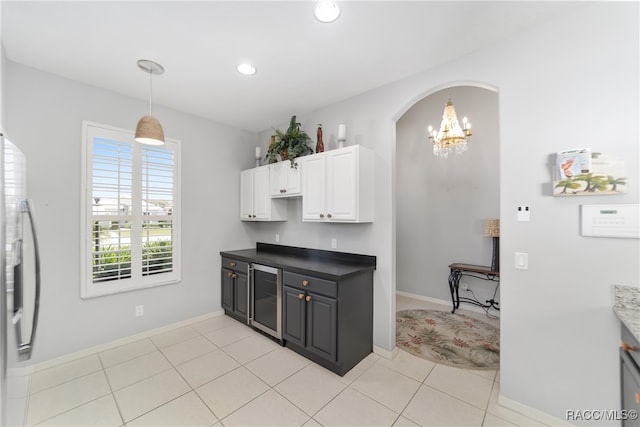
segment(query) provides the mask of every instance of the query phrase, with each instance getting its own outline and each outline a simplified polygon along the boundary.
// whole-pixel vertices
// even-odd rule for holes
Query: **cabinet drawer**
[[[291,287],[335,298],[337,298],[337,283],[332,281],[317,278],[313,276],[297,274],[285,271],[283,274],[283,284]]]
[[[240,261],[233,259],[222,257],[222,268],[227,268],[241,273],[248,274],[248,262]]]

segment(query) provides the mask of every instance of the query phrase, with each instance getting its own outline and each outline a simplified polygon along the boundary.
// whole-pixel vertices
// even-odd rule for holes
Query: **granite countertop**
[[[342,253],[336,252],[258,243],[256,248],[226,251],[219,252],[222,256],[284,269],[291,272],[302,274],[311,274],[317,277],[337,281],[362,272],[376,270],[375,256]]]
[[[640,341],[640,288],[636,287],[619,285],[614,285],[614,297],[615,299],[613,309],[616,315],[638,341]]]

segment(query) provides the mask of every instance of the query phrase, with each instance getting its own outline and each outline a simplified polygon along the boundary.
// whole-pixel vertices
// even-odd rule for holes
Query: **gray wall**
[[[499,153],[498,96],[496,92],[484,88],[465,86],[457,86],[435,92],[415,104],[398,120],[396,127],[396,245],[397,249],[396,290],[449,302],[448,264],[458,262],[490,266],[492,253],[492,238],[483,237],[485,219],[499,218]],[[439,128],[444,106],[449,96],[453,101],[459,121],[466,115],[472,124],[472,135],[466,152],[461,155],[452,154],[446,159],[434,156],[431,143],[426,134],[428,125]],[[470,289],[481,302],[491,298],[496,284],[477,279],[465,277],[461,281],[468,283]]]
[[[28,172],[27,181],[28,193],[34,201],[40,237],[43,283],[41,313],[34,363],[220,309],[219,251],[233,247],[248,247],[254,244],[243,224],[238,219],[239,170],[253,166],[255,135],[156,106],[154,112],[164,126],[165,135],[182,141],[182,282],[177,284],[84,300],[80,299],[80,272],[79,234],[82,119],[132,129],[149,104],[65,79],[6,61],[6,128],[8,136],[26,155]],[[145,317],[134,318],[134,306],[145,305]]]
[[[466,82],[479,82],[498,89],[500,149],[501,282],[501,393],[504,397],[564,419],[566,408],[619,408],[618,356],[619,324],[612,310],[612,283],[639,285],[640,244],[637,239],[582,238],[579,234],[579,204],[639,203],[639,88],[638,3],[587,2],[574,13],[523,34],[444,65],[301,117],[304,128],[311,132],[319,122],[325,126],[325,134],[337,133],[337,123],[346,123],[349,143],[357,142],[374,149],[376,156],[376,222],[368,225],[340,225],[289,223],[255,227],[254,237],[271,241],[274,231],[280,229],[283,243],[328,248],[331,236],[340,232],[338,249],[377,255],[378,265],[374,278],[374,344],[388,350],[395,346],[395,321],[397,197],[396,121],[419,100],[438,89]],[[550,196],[551,169],[547,159],[554,152],[583,145],[625,160],[629,187],[627,196],[560,198]],[[514,270],[514,252],[529,252],[530,269],[526,271]],[[532,206],[531,223],[516,222],[516,206]],[[270,129],[257,138],[265,150]]]
[[[165,124],[167,135],[183,140],[183,222],[183,284],[87,301],[79,301],[78,248],[80,125],[82,118],[131,128],[145,104],[10,64],[7,80],[7,131],[15,131],[14,141],[25,148],[33,168],[28,183],[43,227],[49,259],[43,267],[50,282],[47,297],[56,303],[45,309],[47,327],[41,334],[45,347],[37,358],[46,359],[55,346],[65,352],[205,312],[220,304],[217,273],[219,249],[249,247],[255,240],[272,241],[275,231],[281,231],[282,243],[329,249],[332,236],[338,237],[338,250],[377,255],[379,264],[374,277],[374,344],[389,351],[395,347],[396,225],[396,121],[419,100],[438,89],[463,82],[479,82],[498,88],[500,147],[500,213],[502,229],[501,336],[501,392],[504,397],[563,418],[568,408],[617,408],[619,404],[617,352],[619,325],[612,311],[612,283],[639,285],[639,240],[582,238],[578,231],[580,203],[639,203],[639,159],[638,3],[589,3],[573,14],[450,63],[301,117],[304,128],[311,131],[322,122],[328,142],[340,123],[347,123],[348,144],[360,143],[375,151],[376,219],[372,224],[349,225],[307,224],[293,218],[283,224],[241,224],[237,221],[238,205],[227,208],[216,206],[221,194],[238,201],[237,181],[230,178],[253,164],[253,147],[260,144],[265,152],[270,129],[254,139],[253,135],[158,108],[156,113]],[[551,198],[549,154],[577,146],[587,146],[625,160],[630,191],[627,195],[596,198]],[[142,320],[133,318],[133,308],[140,296],[151,297],[157,302]],[[512,267],[514,252],[529,252],[530,269],[523,272]],[[515,208],[523,203],[532,206],[532,222],[516,223]],[[218,224],[204,240],[198,222],[214,218]],[[92,336],[94,323],[107,329],[97,337]],[[56,250],[61,240],[69,249],[66,254]],[[298,200],[290,203],[292,212],[300,212]],[[239,147],[237,156],[220,154]],[[35,114],[37,126],[25,121]]]

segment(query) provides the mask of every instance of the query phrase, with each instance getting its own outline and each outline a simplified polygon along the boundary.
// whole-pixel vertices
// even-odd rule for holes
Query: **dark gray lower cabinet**
[[[373,299],[372,272],[364,272],[336,282],[305,275],[283,271],[283,337],[286,346],[342,376],[372,351]]]
[[[283,331],[283,338],[331,362],[335,362],[337,358],[337,300],[309,292],[305,292],[288,286],[284,286],[283,315],[284,326]]]
[[[623,323],[621,330],[622,345],[620,351],[621,395],[622,423],[622,427],[636,427],[640,426],[640,418],[637,417],[637,412],[640,402],[640,343]],[[627,415],[632,413],[636,415],[634,418]]]
[[[223,258],[222,274],[221,279],[221,289],[222,306],[227,314],[245,323],[247,322],[248,316],[248,264],[243,262],[236,261]]]

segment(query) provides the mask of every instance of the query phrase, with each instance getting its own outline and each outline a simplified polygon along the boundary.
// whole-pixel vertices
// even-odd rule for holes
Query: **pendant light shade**
[[[164,145],[164,134],[160,122],[153,116],[146,115],[140,119],[137,125],[135,135],[135,139],[137,142],[149,145]]]
[[[164,135],[162,127],[159,121],[151,115],[152,111],[152,74],[161,74],[164,72],[164,68],[159,64],[153,61],[147,60],[140,60],[136,63],[140,69],[149,74],[149,115],[142,116],[137,125],[134,140],[140,143],[150,145],[164,145]]]

